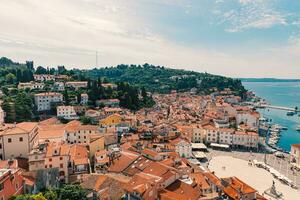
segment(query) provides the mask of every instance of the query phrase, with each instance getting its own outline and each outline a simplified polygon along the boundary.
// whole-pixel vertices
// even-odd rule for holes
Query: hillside
[[[216,87],[219,91],[225,88],[229,88],[234,91],[239,95],[242,96],[246,91],[242,84],[240,80],[221,76],[214,75],[206,73],[202,73],[191,71],[177,69],[173,69],[159,66],[155,66],[147,64],[142,65],[122,65],[124,64],[113,67],[109,67],[90,70],[86,73],[90,77],[107,77],[110,81],[117,82],[121,81],[126,82],[143,87],[153,92],[159,92],[161,93],[170,92],[171,90],[186,91],[190,90],[192,88],[197,88],[198,92],[202,94],[208,94],[212,93]]]

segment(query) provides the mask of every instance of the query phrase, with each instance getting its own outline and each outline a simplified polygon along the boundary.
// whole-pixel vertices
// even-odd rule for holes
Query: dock
[[[289,111],[295,112],[299,112],[299,110],[297,110],[294,108],[287,107],[281,106],[275,106],[266,104],[262,104],[258,106],[261,108],[266,108],[275,109]]]

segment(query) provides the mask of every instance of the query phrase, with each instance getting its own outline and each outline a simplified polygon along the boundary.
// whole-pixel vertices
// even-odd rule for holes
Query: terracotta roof
[[[291,146],[296,148],[300,148],[300,144],[292,144]]]
[[[108,171],[112,172],[119,173],[123,171],[132,163],[136,160],[138,159],[139,155],[132,152],[126,151],[122,151],[120,156],[113,160],[111,165],[109,166]]]
[[[239,179],[235,177],[229,177],[231,178],[227,178],[221,179],[225,181],[229,184],[229,185],[223,189],[224,193],[233,199],[238,200],[244,195],[258,192],[253,188]]]
[[[181,198],[179,199],[193,200],[197,200],[201,197],[201,193],[198,187],[192,187],[192,186],[185,183],[179,180],[177,180],[174,182],[166,188],[164,189],[167,191],[169,191],[177,194],[179,196],[176,196]]]
[[[195,172],[197,173],[193,173],[190,175],[193,180],[198,184],[200,188],[206,190],[206,189],[210,189],[210,186],[207,181],[203,173],[199,172]]]

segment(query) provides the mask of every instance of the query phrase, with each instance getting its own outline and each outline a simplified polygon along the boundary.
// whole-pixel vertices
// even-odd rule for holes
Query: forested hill
[[[225,88],[229,88],[234,91],[239,95],[242,96],[246,91],[242,84],[240,80],[221,76],[214,75],[206,73],[202,73],[191,71],[177,69],[173,69],[159,66],[155,66],[147,64],[141,65],[126,65],[122,64],[115,67],[109,67],[90,70],[88,72],[88,76],[95,77],[107,77],[110,81],[117,82],[121,81],[126,82],[137,85],[142,86],[151,91],[158,92],[168,92],[172,90],[185,91],[189,90],[192,88],[197,88],[198,92],[204,94],[208,94],[213,92],[215,87],[220,91]]]

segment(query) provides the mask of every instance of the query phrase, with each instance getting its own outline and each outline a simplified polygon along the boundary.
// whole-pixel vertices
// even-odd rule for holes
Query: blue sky
[[[37,65],[54,66],[63,64],[69,68],[77,67],[90,68],[95,67],[95,51],[99,52],[99,67],[115,65],[121,63],[129,63],[140,64],[145,62],[177,68],[181,68],[198,71],[206,71],[212,73],[235,77],[263,77],[300,78],[300,1],[296,0],[125,0],[53,0],[49,1],[31,0],[0,0],[2,10],[0,14],[0,55],[9,57],[19,61],[30,59],[34,60]]]

